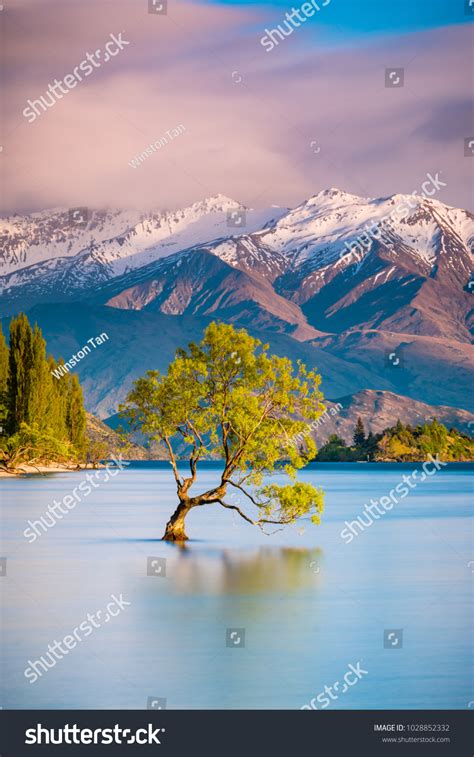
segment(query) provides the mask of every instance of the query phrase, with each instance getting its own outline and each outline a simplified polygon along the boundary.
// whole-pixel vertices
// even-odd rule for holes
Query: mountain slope
[[[171,256],[155,264],[151,264],[131,274],[116,279],[100,292],[99,299],[109,306],[122,309],[157,311],[171,315],[192,315],[216,317],[232,323],[238,321],[241,325],[291,332],[301,340],[318,337],[320,333],[308,325],[305,317],[298,305],[278,295],[267,278],[259,273],[256,267],[234,267],[214,255],[208,249],[198,248],[187,252]]]
[[[321,192],[261,231],[217,242],[206,249],[239,270],[263,276],[273,282],[275,292],[300,306],[309,323],[320,331],[332,333],[360,327],[452,338],[469,343],[470,292],[465,289],[471,275],[474,232],[474,217],[465,211],[450,208],[435,200],[398,196],[376,200],[363,200],[336,190]],[[408,208],[409,216],[397,218],[402,207]],[[407,207],[409,202],[416,205],[415,209]],[[372,229],[372,236],[368,235],[367,228]]]
[[[309,322],[320,331],[340,332],[360,326],[435,336],[447,336],[470,342],[467,320],[471,307],[470,292],[466,290],[473,264],[474,216],[466,211],[450,208],[435,200],[398,195],[388,198],[365,200],[334,189],[322,192],[288,213],[271,227],[240,239],[241,248],[247,243],[267,256],[272,252],[288,262],[275,283],[275,291],[300,305]],[[213,248],[213,253],[223,257],[229,256],[224,243]],[[232,263],[238,267],[245,265],[245,255],[234,255]],[[406,218],[398,217],[404,206],[409,214]],[[408,207],[408,202],[417,206],[414,210]]]
[[[117,432],[111,427],[90,413],[86,413],[86,432],[88,440],[93,445],[100,444],[103,450],[101,454],[108,458],[113,455],[117,456],[123,454],[124,459],[142,460],[151,459],[151,455],[149,451],[142,446],[136,443],[127,441],[126,447],[123,441]]]
[[[110,329],[114,336],[97,366],[91,358],[78,368],[86,386],[89,405],[105,416],[114,412],[133,378],[150,367],[165,367],[177,346],[200,336],[208,320],[222,320],[246,327],[280,354],[302,359],[322,372],[324,393],[332,397],[367,389],[388,391],[432,404],[471,409],[473,405],[474,352],[470,338],[473,288],[468,287],[473,266],[474,217],[467,211],[451,208],[435,200],[401,195],[376,199],[361,198],[333,189],[321,192],[291,211],[273,208],[259,215],[220,195],[173,214],[135,215],[116,211],[90,220],[97,238],[90,240],[91,228],[68,228],[62,211],[39,214],[16,222],[15,233],[9,232],[4,262],[10,273],[0,278],[3,314],[34,306],[31,314],[46,323],[45,331],[54,354],[66,357],[97,333]]]
[[[150,213],[139,213],[135,211],[87,211],[86,215],[78,215],[79,223],[74,220],[73,212],[65,209],[56,209],[26,216],[16,216],[0,220],[0,288],[3,314],[13,312],[20,307],[31,306],[39,302],[62,301],[84,297],[115,277],[134,270],[175,252],[239,232],[239,226],[231,227],[233,213],[244,212],[246,229],[259,229],[286,211],[279,208],[253,211],[222,195],[217,195],[174,212]]]
[[[175,316],[147,310],[124,310],[81,303],[67,305],[38,305],[27,313],[30,320],[39,324],[46,339],[48,351],[58,358],[68,359],[86,344],[88,339],[105,332],[109,338],[98,348],[78,363],[76,370],[84,387],[87,409],[104,418],[116,412],[135,379],[150,369],[166,370],[178,347],[201,339],[204,328],[214,318],[199,316]],[[452,362],[442,365],[436,352],[437,344],[435,340],[420,337],[436,351],[427,358],[415,344],[396,367],[386,360],[380,344],[372,347],[373,339],[355,334],[352,342],[348,336],[345,348],[334,352],[325,345],[325,338],[302,342],[288,334],[248,324],[248,331],[261,340],[269,343],[271,351],[295,361],[301,358],[309,367],[317,369],[322,376],[322,389],[326,397],[333,398],[353,394],[365,389],[384,390],[421,400],[433,405],[446,404],[470,410],[474,409],[472,393],[472,371],[467,369],[461,358],[463,353],[452,355]],[[367,338],[364,351],[359,354],[357,346],[362,338]],[[9,327],[6,318],[2,325],[5,333]],[[466,345],[452,345],[458,350]]]
[[[472,435],[474,424],[474,414],[444,405],[432,405],[386,391],[366,390],[325,402],[327,412],[322,418],[319,426],[312,435],[320,446],[325,443],[331,434],[336,434],[350,444],[358,417],[362,419],[366,433],[376,434],[393,425],[399,419],[405,424],[417,425],[435,417],[448,428],[453,427],[464,433]]]

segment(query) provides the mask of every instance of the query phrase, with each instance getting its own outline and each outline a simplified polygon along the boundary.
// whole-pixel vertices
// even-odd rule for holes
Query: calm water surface
[[[409,495],[348,545],[340,536],[345,521],[356,518],[364,504],[388,494],[417,465],[323,464],[309,466],[300,476],[326,489],[326,509],[320,527],[306,521],[268,536],[217,505],[194,510],[188,518],[189,541],[185,550],[159,541],[167,518],[175,506],[175,493],[169,465],[162,463],[134,464],[99,487],[31,545],[23,535],[28,521],[38,519],[54,499],[61,500],[84,480],[85,472],[0,480],[2,511],[2,555],[7,556],[7,576],[0,579],[3,603],[3,708],[145,708],[149,697],[166,699],[168,708],[299,708],[339,680],[330,708],[467,708],[474,699],[471,644],[473,570],[471,465],[450,465],[411,491]],[[32,685],[23,675],[29,661],[39,660],[49,645],[71,634],[89,614],[104,610],[112,594],[130,602],[119,615],[94,630]],[[368,672],[343,694],[343,677],[350,663]],[[147,576],[148,557],[166,558],[166,577]],[[245,629],[245,646],[226,647],[226,629]],[[384,630],[403,630],[403,637],[394,648],[384,648]],[[203,489],[216,481],[216,465],[208,464],[201,473]]]

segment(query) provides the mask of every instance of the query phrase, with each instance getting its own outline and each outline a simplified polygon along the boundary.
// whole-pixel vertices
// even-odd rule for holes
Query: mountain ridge
[[[471,276],[473,267],[474,217],[470,212],[446,206],[437,199],[399,195],[381,198],[360,198],[333,188],[319,192],[292,209],[273,208],[255,212],[220,194],[176,212],[142,216],[136,226],[137,212],[111,211],[78,230],[67,240],[72,221],[62,209],[50,218],[46,210],[38,215],[46,239],[57,239],[62,251],[69,244],[68,256],[47,257],[57,246],[36,249],[30,266],[24,254],[14,271],[0,277],[3,316],[27,309],[45,323],[49,347],[64,358],[95,332],[87,333],[84,324],[97,324],[98,332],[112,330],[115,338],[103,353],[104,366],[82,365],[90,407],[104,416],[113,413],[138,370],[164,366],[176,347],[198,337],[209,320],[222,320],[247,329],[280,353],[305,361],[322,373],[325,395],[336,396],[365,390],[386,390],[419,401],[469,410],[473,408],[474,353],[470,333],[473,318]],[[91,244],[90,235],[96,227],[105,236],[113,225],[116,236]],[[10,258],[17,253],[18,238],[8,233]],[[116,375],[107,355],[121,365]],[[80,243],[81,233],[90,245],[84,251]],[[128,237],[117,228],[122,222],[127,225]],[[410,201],[406,215],[399,209]],[[82,314],[83,323],[78,323],[75,314]],[[167,346],[160,350],[160,338]]]

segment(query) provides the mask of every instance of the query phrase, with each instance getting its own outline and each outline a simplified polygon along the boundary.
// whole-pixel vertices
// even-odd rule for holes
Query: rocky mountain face
[[[294,209],[274,208],[256,212],[220,195],[175,212],[147,213],[116,211],[82,213],[77,220],[71,211],[58,210],[0,220],[0,271],[1,311],[5,316],[30,307],[47,337],[49,350],[65,359],[99,329],[113,334],[102,354],[81,362],[78,371],[85,386],[89,408],[105,416],[113,413],[134,378],[148,368],[164,368],[178,346],[198,337],[209,320],[219,319],[246,327],[280,354],[303,359],[322,373],[324,394],[331,398],[377,389],[431,404],[473,409],[473,353],[470,339],[474,228],[474,217],[468,211],[452,208],[434,199],[400,195],[368,200],[333,189],[321,192]],[[370,396],[363,396],[372,413],[381,410],[369,402]]]
[[[112,428],[90,413],[87,413],[86,420],[86,432],[88,440],[94,445],[100,445],[101,455],[104,459],[108,459],[113,455],[117,457],[122,454],[123,459],[138,460],[154,459],[154,456],[144,447],[135,443],[129,443],[125,446],[120,436]]]

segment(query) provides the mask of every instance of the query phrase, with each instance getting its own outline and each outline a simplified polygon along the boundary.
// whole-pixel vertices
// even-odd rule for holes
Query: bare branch
[[[236,483],[230,479],[223,479],[223,483],[230,484],[236,488],[243,492],[243,493],[256,507],[260,507],[265,506],[269,503],[270,499],[265,502],[259,502],[253,498],[251,494],[245,490],[242,486]]]
[[[227,509],[235,510],[242,518],[248,522],[253,525],[258,525],[258,522],[254,521],[242,512],[238,506],[226,504],[223,500],[219,499],[218,498],[217,502]]]
[[[177,483],[178,487],[182,487],[183,483],[182,479],[180,478],[173,450],[169,441],[169,437],[163,437],[164,440],[168,448],[170,458],[170,462],[172,467],[176,483]]]
[[[283,520],[260,519],[255,521],[248,517],[240,508],[235,505],[230,505],[221,500],[222,499],[217,499],[213,501],[221,504],[224,508],[237,511],[240,516],[245,520],[251,524],[259,527],[263,530],[262,526],[265,524],[285,525],[291,523],[291,519]]]

